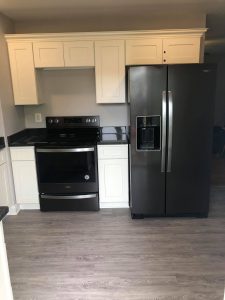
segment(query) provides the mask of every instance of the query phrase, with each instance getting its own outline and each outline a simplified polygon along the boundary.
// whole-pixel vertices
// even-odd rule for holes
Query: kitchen
[[[160,27],[151,29],[140,25],[132,28],[115,25],[112,32],[105,25],[103,32],[100,25],[94,32],[80,24],[80,33],[74,30],[77,21],[56,24],[53,32],[49,21],[38,26],[35,22],[18,21],[15,33],[3,16],[6,36],[2,37],[5,56],[9,55],[1,75],[6,83],[8,95],[1,95],[4,127],[2,135],[7,146],[3,160],[8,178],[3,192],[9,200],[0,205],[9,206],[10,215],[5,219],[4,224],[9,263],[15,299],[28,299],[32,297],[50,299],[78,299],[84,297],[100,299],[116,299],[120,298],[135,299],[142,297],[162,295],[159,289],[155,291],[151,284],[145,283],[143,292],[128,291],[133,281],[125,272],[129,267],[113,269],[113,264],[119,259],[124,263],[123,257],[127,252],[126,243],[133,247],[126,238],[125,230],[120,233],[120,221],[131,236],[140,225],[145,230],[162,226],[164,232],[173,233],[173,221],[185,227],[184,231],[188,235],[187,227],[207,226],[207,219],[191,219],[200,211],[195,211],[186,219],[164,220],[147,218],[141,223],[132,223],[129,210],[130,194],[138,184],[138,179],[129,187],[129,158],[128,143],[133,139],[128,126],[134,126],[130,120],[130,109],[132,110],[132,100],[126,95],[128,72],[132,76],[129,65],[152,65],[151,70],[155,70],[154,65],[162,65],[162,77],[172,69],[167,64],[198,63],[203,61],[204,42],[206,26],[204,17],[191,16],[183,29],[181,17],[175,27],[173,17],[162,30],[163,20]],[[84,271],[73,273],[69,266],[71,259],[65,252],[65,265],[68,269],[62,267],[63,259],[61,255],[58,267],[50,275],[60,281],[56,274],[59,266],[74,278],[74,290],[69,292],[64,290],[68,277],[64,274],[64,281],[58,286],[59,290],[54,293],[54,286],[51,280],[46,285],[41,280],[42,288],[35,288],[27,275],[19,276],[21,264],[17,260],[22,257],[28,269],[33,249],[32,240],[37,250],[36,255],[44,250],[47,254],[55,243],[53,223],[58,236],[57,222],[68,229],[69,222],[74,225],[69,231],[69,241],[62,245],[62,250],[71,249],[75,256],[74,267],[79,266],[79,259],[89,260],[94,269],[89,273],[84,264]],[[70,167],[74,167],[74,155],[80,153],[69,152],[70,157],[63,172],[62,160],[65,163],[64,155],[58,151],[62,148],[69,150],[76,145],[76,150],[81,148],[81,139],[87,149],[84,160],[81,155],[78,162],[89,161],[88,173],[82,173],[83,181],[95,178],[95,185],[88,190],[89,195],[95,195],[95,209],[100,204],[100,210],[97,214],[77,207],[82,211],[65,213],[65,207],[48,207],[41,210],[60,210],[60,212],[40,213],[39,199],[47,200],[50,206],[54,199],[60,205],[72,199],[62,197],[87,195],[79,183],[79,191],[68,193],[59,189],[59,184],[50,188],[41,179],[42,168],[39,162],[43,160],[47,170],[54,169],[53,175],[58,178],[71,172]],[[21,224],[26,237],[27,249],[22,246],[14,250],[16,243],[15,235],[21,236],[17,229],[16,220]],[[210,71],[206,69],[205,75],[210,77],[210,81],[203,81],[209,92],[199,97],[206,99],[212,98],[211,83],[215,78],[210,76]],[[52,258],[41,256],[39,262],[42,267],[35,275],[34,281],[38,284],[47,258],[53,263]],[[122,275],[121,295],[115,288],[115,295],[110,296],[110,279],[117,285]],[[208,164],[209,158],[206,149],[201,150],[206,176],[204,183],[208,180]],[[206,130],[202,136],[208,136],[203,142],[210,148],[208,125],[211,121],[198,130]],[[88,238],[83,240],[80,234],[77,241],[73,235],[73,228],[79,231],[78,227]],[[89,274],[87,280],[91,286],[89,290],[81,289],[85,274]],[[215,285],[208,292],[215,292],[215,286],[220,290],[220,278],[223,274],[222,270]],[[137,244],[134,240],[134,246],[132,253],[142,257],[143,249],[138,253]],[[89,238],[91,252],[82,252],[81,245],[86,246]],[[112,249],[112,263],[108,259],[104,247]],[[48,149],[58,150],[53,153],[57,158],[52,164]],[[98,289],[92,286],[93,282],[92,272],[96,272]],[[193,299],[188,287],[185,291],[179,290],[178,298],[185,293],[189,293],[189,299]],[[161,115],[162,105],[159,112],[145,111],[145,115]],[[162,135],[159,141],[163,142],[163,122],[158,122]],[[217,250],[222,254],[224,243],[222,239]],[[146,73],[151,67],[140,67],[140,72]],[[133,217],[145,217],[137,209]],[[96,249],[97,237],[104,240]],[[114,250],[121,248],[122,253],[116,257]],[[102,274],[108,278],[109,282],[102,283]],[[115,232],[109,233],[115,219]],[[49,248],[44,245],[45,238],[49,238]],[[190,76],[189,81],[196,76],[196,69]],[[178,46],[174,51],[174,40],[179,41]],[[162,89],[157,103],[162,103]],[[200,216],[207,216],[207,206]],[[53,236],[43,234],[52,229]],[[222,191],[216,192],[217,197],[223,197]],[[32,232],[40,239],[38,244],[34,241],[35,237]],[[166,290],[172,298],[174,294],[170,289]],[[21,256],[21,251],[27,251],[27,256]],[[169,92],[166,101],[169,110]],[[71,189],[67,181],[64,188]],[[147,158],[148,152],[144,152],[143,159]],[[146,143],[143,147],[155,147],[151,145]],[[109,273],[111,269],[114,275],[111,279]],[[150,261],[147,256],[145,263],[149,265]],[[57,172],[57,160],[61,169]],[[168,160],[168,156],[165,156],[164,166]],[[104,294],[102,284],[107,286]],[[138,272],[141,266],[135,263]],[[146,215],[153,214],[145,209]],[[177,134],[172,137],[175,143]],[[108,267],[104,270],[103,261]],[[180,212],[175,216],[187,214]],[[89,203],[90,198],[86,198],[85,202]],[[27,223],[23,220],[23,216],[27,218]],[[221,265],[219,259],[215,265]],[[139,273],[143,281],[146,278]],[[163,216],[162,212],[154,215]],[[107,236],[104,227],[109,231]],[[205,204],[209,203],[205,196]],[[12,102],[9,108],[9,98]],[[48,274],[51,268],[45,270]],[[48,284],[53,290],[48,290]],[[74,240],[74,247],[70,240]],[[172,280],[174,275],[167,279]],[[133,284],[138,288],[138,283]],[[97,195],[99,190],[99,202]]]

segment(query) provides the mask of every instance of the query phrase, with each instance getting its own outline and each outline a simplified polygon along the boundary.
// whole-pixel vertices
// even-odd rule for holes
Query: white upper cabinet
[[[65,66],[64,61],[63,47],[63,43],[61,42],[34,42],[33,44],[34,58],[35,67],[37,68],[54,67],[63,67]]]
[[[94,62],[94,42],[92,41],[75,41],[71,42],[64,42],[64,52],[65,66],[68,67],[94,67],[95,63]]]
[[[147,39],[126,40],[126,65],[134,65],[153,64],[161,64],[162,62],[162,39],[160,38],[153,39],[145,38]]]
[[[104,41],[95,41],[95,63],[96,85],[96,99],[97,103],[125,103],[125,49],[123,40],[108,40]]]
[[[32,42],[20,42],[12,42],[8,43],[9,56],[12,80],[14,96],[14,101],[16,105],[26,105],[39,104],[38,94],[37,89],[36,75],[34,66],[33,55]]]
[[[157,30],[110,32],[104,32],[44,34],[6,35],[9,49],[9,54],[13,86],[15,103],[17,105],[25,105],[40,104],[40,100],[38,97],[38,82],[37,77],[40,72],[39,68],[83,68],[95,67],[96,97],[96,102],[100,104],[115,103],[126,103],[125,90],[125,65],[177,64],[198,63],[202,62],[204,50],[203,43],[206,29],[202,28],[196,29]]]
[[[163,39],[163,63],[166,64],[195,63],[199,63],[200,61],[200,42],[201,42],[200,38],[196,37],[176,37],[172,38],[167,38]]]

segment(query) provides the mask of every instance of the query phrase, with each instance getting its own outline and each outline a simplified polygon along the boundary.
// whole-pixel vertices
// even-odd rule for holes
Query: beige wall
[[[148,10],[144,13],[137,10],[133,14],[126,15],[126,11],[122,10],[121,11],[120,15],[115,15],[107,16],[99,15],[96,12],[95,16],[77,17],[70,19],[53,21],[31,21],[15,22],[15,29],[16,33],[59,32],[96,31],[119,30],[127,30],[150,29],[158,29],[181,28],[185,28],[206,27],[206,16],[202,14],[185,13],[184,15],[170,13],[172,12],[161,14],[154,14],[154,12],[149,12]]]
[[[46,103],[38,106],[25,106],[26,127],[45,127],[44,117],[50,115],[65,115],[100,115],[101,122],[101,126],[120,125],[128,125],[128,104],[113,104],[115,105],[107,104],[96,104],[95,89],[95,74],[94,69],[73,69],[71,70],[42,70],[40,76],[40,85],[42,89],[43,97]],[[34,123],[34,114],[37,112],[41,112],[43,117],[43,123]]]
[[[22,107],[15,107],[14,104],[13,95],[9,65],[8,56],[7,46],[4,37],[4,33],[14,33],[14,26],[12,22],[6,17],[0,14],[0,96],[2,107],[3,115],[5,130],[5,135],[10,135],[24,128],[24,111]]]

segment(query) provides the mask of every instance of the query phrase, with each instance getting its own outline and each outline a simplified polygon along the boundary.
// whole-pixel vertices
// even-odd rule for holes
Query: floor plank
[[[202,300],[223,300],[225,273],[225,187],[214,187],[212,191],[212,200],[210,206],[210,215],[208,219],[182,218],[165,218],[137,220],[131,220],[128,209],[108,209],[95,213],[76,212],[60,213],[42,213],[38,211],[21,211],[18,216],[9,216],[4,222],[5,235],[7,246],[9,264],[15,300],[100,300],[157,300]]]

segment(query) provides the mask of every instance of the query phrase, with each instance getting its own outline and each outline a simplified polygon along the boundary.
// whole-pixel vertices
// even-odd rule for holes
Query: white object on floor
[[[10,278],[8,266],[8,261],[7,257],[5,241],[4,237],[3,226],[1,221],[0,224],[0,299],[5,300],[13,300],[13,296]]]

